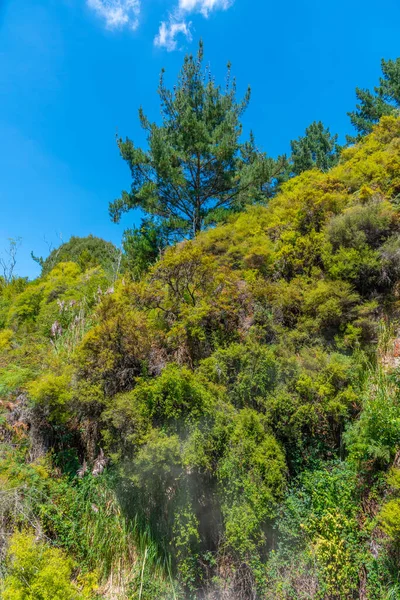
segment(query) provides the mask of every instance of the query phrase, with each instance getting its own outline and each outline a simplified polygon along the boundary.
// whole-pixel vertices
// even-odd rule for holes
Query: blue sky
[[[308,0],[277,2],[259,0],[0,0],[0,251],[4,249],[9,237],[22,237],[17,273],[34,277],[39,270],[29,253],[47,255],[49,246],[75,235],[95,234],[119,244],[124,228],[133,224],[136,217],[127,214],[120,226],[110,223],[107,205],[129,186],[129,171],[119,156],[115,141],[116,132],[141,144],[146,142],[138,125],[137,110],[142,105],[150,118],[158,119],[159,108],[156,92],[161,67],[167,68],[167,79],[172,85],[185,51],[195,51],[200,36],[204,40],[206,58],[218,80],[223,81],[227,60],[231,61],[240,92],[252,85],[252,101],[244,119],[245,130],[253,129],[259,146],[273,156],[288,151],[290,139],[300,136],[311,121],[320,119],[342,138],[351,130],[346,112],[355,106],[354,86],[371,87],[378,82],[381,58],[395,58],[400,55],[400,3],[396,0],[380,3],[370,0],[338,0],[331,2]]]

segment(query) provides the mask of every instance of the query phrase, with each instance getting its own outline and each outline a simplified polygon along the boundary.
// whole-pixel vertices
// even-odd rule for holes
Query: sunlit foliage
[[[61,262],[35,281],[15,280],[0,288],[1,485],[17,499],[0,514],[7,532],[34,526],[48,541],[19,532],[20,547],[36,560],[45,554],[48,565],[60,565],[58,580],[39,563],[34,576],[65,588],[64,598],[85,597],[78,576],[96,572],[99,595],[106,598],[110,576],[124,582],[125,598],[220,597],[270,599],[351,599],[363,590],[376,600],[395,589],[392,576],[399,542],[398,514],[399,398],[397,321],[399,306],[400,250],[400,120],[390,115],[357,145],[342,152],[339,163],[325,173],[314,168],[286,182],[267,206],[255,205],[229,217],[225,223],[178,244],[158,248],[152,227],[125,240],[128,250],[123,274],[111,277],[102,263]],[[3,581],[10,599],[19,591],[19,556],[12,542]],[[388,480],[385,472],[395,462]]]

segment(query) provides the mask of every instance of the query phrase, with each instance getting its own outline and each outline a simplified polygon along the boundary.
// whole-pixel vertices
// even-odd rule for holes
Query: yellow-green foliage
[[[339,512],[334,513],[328,512],[319,520],[318,527],[319,533],[314,536],[313,545],[316,559],[322,568],[324,573],[324,581],[327,597],[337,595],[342,598],[352,598],[353,596],[358,573],[357,568],[357,558],[354,554],[354,548],[346,539],[346,533],[350,537],[355,527],[346,516]]]
[[[71,581],[74,566],[71,560],[61,551],[35,539],[34,535],[30,533],[15,533],[10,540],[7,558],[8,573],[3,582],[2,600],[82,600],[94,597],[89,588],[85,591],[79,589],[79,586]]]
[[[62,374],[58,375],[53,372],[47,372],[43,374],[36,380],[28,383],[26,388],[32,401],[48,409],[59,416],[61,415],[63,406],[72,398],[71,379],[71,369],[67,369]]]
[[[0,330],[0,388],[4,394],[20,388],[40,373],[44,373],[44,381],[33,386],[33,395],[42,401],[45,395],[43,387],[47,376],[46,369],[63,371],[62,361],[69,362],[76,347],[91,325],[91,314],[109,285],[109,281],[99,267],[83,272],[76,263],[60,263],[45,277],[23,285],[16,285],[17,281],[0,290],[0,311],[4,309],[4,328]],[[67,400],[65,394],[61,401]],[[54,396],[52,391],[47,397]],[[61,379],[56,385],[60,387]],[[58,360],[57,355],[63,357]]]
[[[22,367],[17,364],[12,364],[1,370],[0,378],[0,394],[4,396],[13,391],[22,388],[25,384],[31,380],[34,375],[34,371],[31,369]]]
[[[222,256],[223,261],[243,265],[260,255],[263,269],[269,265],[273,272],[278,268],[288,274],[311,267],[313,256],[317,258],[322,239],[319,234],[331,218],[350,206],[364,205],[370,201],[392,200],[400,191],[400,144],[399,140],[400,120],[393,117],[383,118],[374,132],[359,144],[343,152],[340,164],[327,174],[316,171],[306,172],[285,184],[281,193],[269,204],[268,208],[253,207],[235,219],[232,223],[201,235],[198,242],[205,249]],[[385,202],[383,210],[391,210]]]
[[[24,292],[18,296],[10,312],[9,319],[9,323],[16,323],[20,324],[25,322],[30,323],[34,322],[38,315],[40,310],[40,306],[43,296],[43,286],[33,282],[27,288]]]
[[[357,514],[355,473],[331,467],[333,459],[344,456],[343,438],[348,446],[348,464],[371,470],[387,466],[400,448],[397,380],[382,387],[375,376],[362,380],[366,358],[374,353],[381,318],[398,314],[400,270],[400,119],[388,116],[359,144],[344,151],[339,164],[325,174],[314,169],[288,181],[267,206],[254,205],[215,228],[165,250],[159,261],[136,282],[126,273],[111,285],[101,268],[82,270],[77,263],[61,263],[39,280],[0,289],[0,393],[11,398],[21,389],[26,390],[31,407],[53,427],[55,460],[73,474],[81,461],[103,448],[117,469],[118,493],[127,516],[149,531],[172,555],[172,567],[192,593],[224,570],[255,584],[261,599],[267,585],[265,560],[276,537],[272,527],[284,498],[296,508],[295,526],[289,516],[280,533],[291,530],[291,538],[318,574],[318,598],[350,598],[355,592],[359,573],[369,565]],[[381,522],[390,536],[397,539],[398,496],[391,498],[381,513]],[[55,533],[78,556],[77,545],[56,520]],[[287,495],[288,480],[301,472],[297,491]],[[281,598],[303,598],[292,588],[285,597],[280,587]],[[43,510],[41,520],[52,519]]]
[[[281,509],[279,527],[282,537],[276,553],[272,557],[267,567],[269,582],[267,598],[287,599],[292,598],[338,599],[349,600],[357,596],[359,571],[366,557],[363,546],[364,538],[357,519],[360,499],[357,487],[357,474],[343,462],[326,462],[323,469],[309,470],[300,475],[296,485],[287,495]],[[280,564],[280,571],[274,570]]]
[[[11,329],[4,329],[0,331],[0,350],[6,350],[11,349],[12,346],[13,332]]]
[[[229,439],[230,450],[226,454],[219,467],[218,474],[223,490],[222,510],[224,515],[226,528],[226,545],[245,556],[265,542],[265,533],[260,530],[260,523],[266,522],[273,516],[278,500],[282,498],[285,485],[285,458],[281,448],[274,437],[266,429],[265,423],[255,411],[245,409],[238,414]]]
[[[400,469],[396,468],[392,468],[387,477],[387,482],[391,489],[393,495],[391,499],[385,503],[380,513],[379,518],[383,528],[385,531],[396,544],[400,544],[400,500],[399,496],[400,492]]]

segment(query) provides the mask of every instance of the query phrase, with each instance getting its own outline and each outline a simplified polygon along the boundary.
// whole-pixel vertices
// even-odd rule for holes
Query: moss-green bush
[[[10,541],[8,552],[8,573],[3,582],[2,599],[7,600],[82,600],[96,597],[91,592],[90,588],[85,590],[80,590],[78,585],[72,582],[73,563],[63,552],[56,548],[52,548],[43,542],[38,542],[33,534],[27,533],[14,533]]]
[[[350,599],[367,590],[373,600],[382,600],[390,586],[397,543],[398,494],[394,485],[385,485],[385,475],[400,449],[398,335],[400,263],[399,220],[400,167],[399,118],[384,118],[369,137],[343,151],[339,164],[325,174],[314,169],[288,181],[266,207],[258,204],[227,218],[225,223],[167,249],[151,266],[118,276],[85,250],[67,255],[35,281],[16,280],[0,287],[0,445],[14,445],[20,458],[3,460],[0,475],[5,488],[18,488],[17,497],[25,509],[13,517],[8,506],[4,523],[12,530],[26,526],[25,514],[86,571],[97,570],[104,582],[119,569],[133,595],[167,594],[166,588],[175,577],[191,597],[222,593],[230,597]],[[90,473],[105,452],[104,466],[114,474],[104,489]],[[46,444],[51,468],[33,460]],[[378,343],[382,323],[386,323],[386,341]],[[149,580],[154,565],[160,566],[155,583]],[[40,445],[36,439],[38,423],[45,435]],[[387,541],[375,543],[379,535]]]

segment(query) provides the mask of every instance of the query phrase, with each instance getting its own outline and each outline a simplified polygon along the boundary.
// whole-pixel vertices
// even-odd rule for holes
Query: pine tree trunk
[[[196,207],[196,210],[193,219],[193,237],[197,237],[196,236],[201,230],[201,221],[200,212]]]

